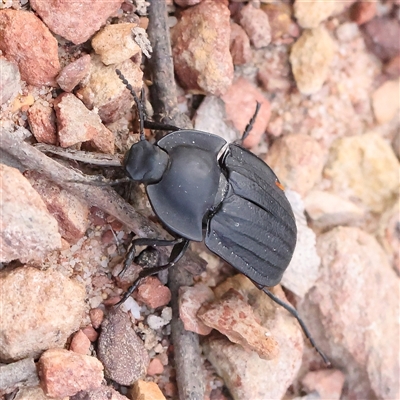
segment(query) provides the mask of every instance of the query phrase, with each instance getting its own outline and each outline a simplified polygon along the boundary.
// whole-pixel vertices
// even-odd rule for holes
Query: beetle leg
[[[153,247],[160,246],[174,246],[182,242],[181,238],[173,240],[166,240],[147,238],[139,238],[132,240],[127,252],[126,255],[123,268],[118,275],[119,276],[123,275],[127,269],[132,263],[135,257],[136,251],[136,246],[149,246]]]
[[[289,312],[296,318],[302,329],[305,335],[308,339],[314,348],[320,355],[327,366],[331,366],[330,362],[323,352],[318,348],[315,342],[307,328],[305,324],[302,320],[298,313],[295,309],[284,302],[276,296],[270,291],[267,288],[256,285],[258,287],[265,293],[275,302],[284,308]]]
[[[173,125],[171,125],[160,123],[153,121],[144,120],[144,127],[148,129],[158,130],[171,131],[178,131],[182,129]]]
[[[118,306],[125,302],[141,283],[143,279],[149,276],[154,275],[163,270],[170,268],[180,260],[186,251],[190,242],[189,240],[183,239],[181,238],[174,241],[161,240],[157,240],[146,238],[140,238],[132,241],[132,248],[135,245],[163,246],[174,245],[172,250],[167,264],[152,268],[143,269],[140,273],[138,277],[128,289],[122,298],[115,306]],[[134,257],[134,251],[130,247],[129,252],[130,254],[132,251],[131,259],[135,258]],[[123,271],[126,269],[125,262]]]

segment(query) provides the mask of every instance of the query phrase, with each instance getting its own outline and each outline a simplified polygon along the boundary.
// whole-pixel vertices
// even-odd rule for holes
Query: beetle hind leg
[[[292,307],[280,299],[271,292],[267,288],[256,285],[275,302],[284,308],[289,312],[296,318],[304,333],[307,338],[311,344],[321,357],[327,366],[332,366],[329,360],[323,352],[319,349],[303,321],[296,310]]]
[[[168,246],[172,245],[174,246],[169,257],[167,264],[151,268],[144,269],[140,272],[138,277],[128,289],[120,301],[115,305],[118,306],[124,303],[146,277],[154,275],[173,266],[182,258],[188,247],[190,241],[185,239],[180,238],[175,240],[161,240],[146,238],[139,238],[132,241],[131,247],[128,251],[123,268],[119,275],[121,275],[128,267],[132,262],[136,254],[135,246],[144,245],[156,247],[157,246]]]

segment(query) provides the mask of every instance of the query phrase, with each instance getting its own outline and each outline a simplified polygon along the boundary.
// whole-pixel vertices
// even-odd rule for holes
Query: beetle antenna
[[[237,144],[242,144],[243,142],[247,137],[252,129],[258,114],[261,106],[261,102],[260,104],[257,100],[256,104],[256,108],[254,113],[252,117],[246,127],[241,138],[237,141],[240,142]]]
[[[264,287],[260,289],[265,293],[275,302],[284,308],[289,312],[296,318],[302,329],[305,335],[308,339],[314,348],[319,354],[322,358],[325,363],[328,367],[332,365],[329,360],[321,350],[317,346],[315,342],[307,328],[305,324],[302,320],[298,313],[295,309],[284,302],[276,296],[270,291]]]
[[[141,99],[138,98],[132,86],[124,76],[120,70],[116,68],[116,72],[118,76],[132,95],[136,104],[138,112],[139,125],[140,133],[140,140],[145,140],[144,127],[143,105],[143,104],[142,100],[144,91],[142,87],[141,94]]]

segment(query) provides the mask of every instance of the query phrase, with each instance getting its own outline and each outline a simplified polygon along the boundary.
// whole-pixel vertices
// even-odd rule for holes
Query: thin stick
[[[149,62],[152,72],[152,80],[153,84],[150,88],[151,97],[156,121],[182,128],[188,128],[189,120],[182,117],[177,109],[177,104],[175,83],[169,32],[167,21],[166,1],[152,1],[149,10],[149,22],[148,33],[153,49],[153,55]],[[178,388],[180,400],[204,400],[205,392],[205,381],[198,336],[197,334],[185,330],[179,316],[179,309],[178,300],[180,286],[191,285],[193,281],[192,277],[178,266],[183,264],[180,262],[169,271],[169,285],[172,295],[172,302],[173,318],[171,322],[172,336],[174,347],[174,354]]]

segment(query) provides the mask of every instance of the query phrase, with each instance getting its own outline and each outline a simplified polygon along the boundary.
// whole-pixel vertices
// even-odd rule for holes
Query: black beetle
[[[277,177],[269,166],[259,158],[236,143],[229,144],[219,136],[196,130],[182,130],[174,126],[147,122],[147,126],[163,130],[173,130],[154,145],[145,140],[142,104],[131,86],[120,71],[115,71],[134,97],[138,111],[140,127],[140,141],[132,146],[125,156],[124,167],[127,176],[133,181],[145,184],[148,197],[155,213],[164,225],[177,239],[169,241],[144,238],[134,239],[125,259],[123,273],[135,257],[135,245],[162,246],[174,246],[167,264],[142,270],[137,279],[125,294],[119,304],[123,303],[137,287],[142,279],[174,265],[184,254],[190,241],[203,241],[210,250],[249,278],[272,299],[295,316],[307,337],[326,363],[330,364],[325,355],[319,350],[295,309],[283,302],[266,288],[278,285],[292,257],[296,244],[297,230],[292,208]],[[260,106],[257,102],[256,111],[246,128],[240,142],[246,137],[252,128]]]

